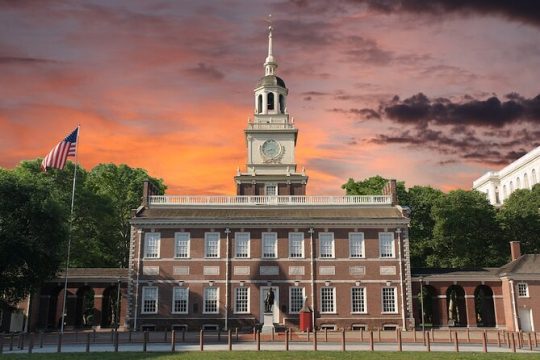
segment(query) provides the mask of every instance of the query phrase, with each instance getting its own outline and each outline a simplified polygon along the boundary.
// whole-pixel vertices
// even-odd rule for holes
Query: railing
[[[391,204],[391,196],[385,195],[355,196],[186,196],[165,195],[161,196],[149,196],[149,205],[211,205],[234,206],[282,205],[378,205]]]
[[[294,125],[290,123],[248,123],[248,129],[294,129]]]

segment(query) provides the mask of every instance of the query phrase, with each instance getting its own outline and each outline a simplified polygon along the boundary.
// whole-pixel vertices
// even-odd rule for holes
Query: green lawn
[[[338,358],[342,360],[354,359],[369,360],[399,360],[403,359],[426,360],[444,360],[495,359],[539,359],[539,354],[489,353],[476,353],[406,352],[401,353],[395,352],[333,352],[325,351],[313,352],[303,351],[281,352],[263,351],[259,352],[245,351],[222,352],[206,351],[204,352],[190,352],[170,354],[166,353],[133,353],[129,352],[111,353],[82,353],[60,354],[55,353],[45,354],[3,355],[6,360],[24,359],[33,360],[110,360],[133,360],[145,359],[160,360],[171,360],[175,359],[190,360],[212,360],[216,359],[233,360],[273,360],[277,359],[304,360],[332,360]]]

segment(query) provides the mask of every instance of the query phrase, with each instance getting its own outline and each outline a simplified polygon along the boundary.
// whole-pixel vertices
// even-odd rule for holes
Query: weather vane
[[[272,30],[272,16],[270,13],[265,20],[269,25],[269,30]]]

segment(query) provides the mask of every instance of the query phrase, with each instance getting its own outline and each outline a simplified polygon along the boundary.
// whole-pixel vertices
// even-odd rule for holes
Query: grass
[[[276,358],[288,360],[332,360],[338,358],[342,360],[356,359],[367,360],[400,360],[404,359],[425,360],[478,360],[488,359],[492,360],[517,359],[538,359],[538,354],[491,353],[477,353],[425,352],[357,352],[319,351],[320,352],[302,351],[283,352],[267,351],[256,352],[248,351],[235,351],[231,352],[211,351],[204,352],[164,353],[135,353],[131,352],[109,353],[80,353],[22,354],[4,355],[5,360],[20,360],[24,359],[33,360],[124,360],[140,360],[144,359],[161,360],[171,360],[175,359],[188,360],[212,360],[216,359],[225,360],[275,360]]]

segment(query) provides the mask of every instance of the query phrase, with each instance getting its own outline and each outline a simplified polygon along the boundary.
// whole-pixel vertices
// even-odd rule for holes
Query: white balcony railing
[[[248,123],[248,129],[258,130],[277,129],[294,129],[294,125],[290,123]]]
[[[391,196],[385,195],[355,196],[186,196],[165,195],[161,196],[149,196],[149,205],[157,205],[172,206],[176,205],[203,206],[211,205],[226,206],[241,206],[282,205],[378,205],[391,204]]]

